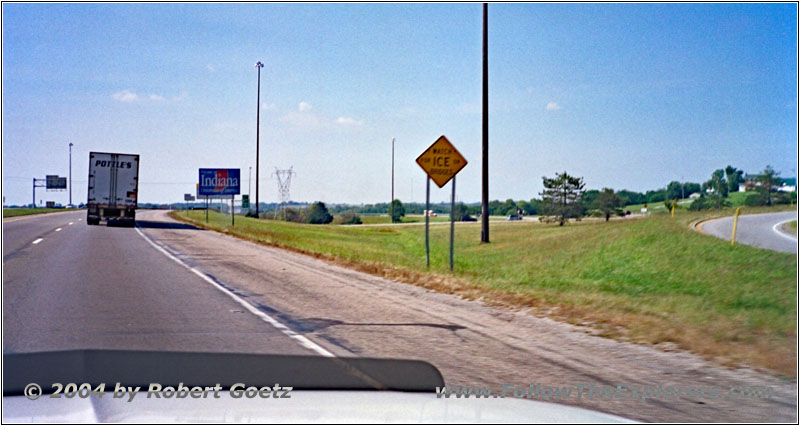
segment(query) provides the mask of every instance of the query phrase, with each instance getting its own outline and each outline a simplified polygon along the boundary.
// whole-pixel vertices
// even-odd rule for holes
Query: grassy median
[[[733,209],[708,212],[677,211],[674,219],[665,214],[638,219],[575,222],[562,227],[534,222],[492,223],[490,244],[479,245],[480,228],[478,223],[460,224],[456,227],[455,272],[448,271],[448,226],[431,226],[431,269],[425,268],[424,227],[347,227],[332,225],[308,225],[236,217],[236,227],[230,227],[230,216],[211,212],[208,225],[203,211],[172,212],[173,217],[250,240],[313,255],[366,272],[494,304],[531,309],[535,313],[585,326],[587,331],[613,338],[687,349],[724,364],[763,367],[786,376],[796,377],[796,256],[739,245],[731,247],[728,242],[693,231],[689,224],[701,219],[732,214]],[[743,209],[743,214],[768,210],[763,208]]]
[[[30,215],[50,213],[58,212],[73,211],[79,209],[53,208],[12,208],[10,209],[3,209],[3,218]]]

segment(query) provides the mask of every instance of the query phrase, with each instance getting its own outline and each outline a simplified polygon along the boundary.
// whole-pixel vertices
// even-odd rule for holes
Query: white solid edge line
[[[31,243],[33,244],[36,244],[40,243],[43,239],[44,238],[39,238],[35,240]]]
[[[155,243],[141,231],[138,226],[135,229],[148,243],[170,259],[192,272],[216,288],[230,297],[250,312],[271,325],[280,331],[285,335],[295,340],[304,347],[326,357],[335,357],[335,355],[327,350],[318,345],[303,335],[296,333],[280,322],[263,312],[259,310],[229,290],[221,286],[216,282],[205,274],[195,268],[191,267]]]
[[[791,219],[776,223],[772,228],[775,233],[794,242],[798,242],[798,239],[787,234],[783,232],[778,229],[779,226],[785,223],[790,222],[796,219]]]

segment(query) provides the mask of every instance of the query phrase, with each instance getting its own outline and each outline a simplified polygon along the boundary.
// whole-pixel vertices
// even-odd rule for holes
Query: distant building
[[[744,177],[745,183],[739,186],[739,192],[750,191],[754,191],[762,186],[760,179],[763,175],[750,175],[746,174]],[[796,191],[796,178],[775,178],[775,190],[783,192],[792,192]]]
[[[702,195],[699,192],[695,192],[689,195],[690,200],[691,199],[695,199],[700,197]]]
[[[778,178],[779,184],[778,191],[790,193],[796,191],[796,178]]]

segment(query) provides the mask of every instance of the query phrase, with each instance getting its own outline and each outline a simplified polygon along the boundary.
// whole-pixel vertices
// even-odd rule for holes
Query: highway
[[[679,399],[577,398],[555,401],[645,421],[692,422],[796,422],[797,383],[750,369],[729,369],[664,344],[658,348],[600,338],[583,328],[533,316],[527,312],[493,306],[346,269],[312,257],[252,243],[173,221],[164,211],[137,211],[137,229],[85,225],[85,212],[36,216],[3,222],[3,349],[5,353],[84,348],[304,354],[343,357],[376,357],[421,359],[436,365],[449,385],[486,385],[501,388],[505,384],[555,386],[596,385],[717,387],[725,392],[732,388],[763,386],[771,388],[771,398],[702,398],[688,395]]]
[[[797,212],[780,212],[778,213],[770,213],[747,215],[741,215],[738,220],[735,243],[748,245],[778,251],[797,254],[798,244],[797,236],[790,235],[780,229],[782,224],[788,221],[797,220]],[[726,217],[702,222],[696,227],[703,233],[727,240],[731,238],[734,217]]]
[[[266,326],[258,317],[248,313],[235,301],[154,249],[135,229],[85,225],[85,211],[26,217],[3,224],[3,352],[26,352],[75,349],[118,349],[313,354],[273,327]]]

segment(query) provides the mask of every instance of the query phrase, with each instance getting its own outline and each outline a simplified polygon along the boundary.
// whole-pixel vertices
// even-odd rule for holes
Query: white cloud
[[[546,110],[549,111],[561,110],[563,108],[559,104],[553,101],[549,102],[548,102],[546,106]]]
[[[336,119],[336,123],[343,125],[352,126],[359,126],[363,125],[363,121],[354,119],[355,118],[349,117],[340,117]]]
[[[138,95],[128,90],[123,90],[112,95],[115,100],[123,102],[132,102],[138,100]]]
[[[276,108],[276,104],[274,103],[268,104],[270,103],[264,102],[262,102],[261,107],[262,110],[275,110]]]
[[[156,101],[163,101],[166,99],[162,96],[157,94],[150,94],[149,97],[149,99]]]
[[[304,112],[308,111],[312,109],[312,106],[309,104],[305,102],[300,102],[298,108],[298,109],[300,112]]]

